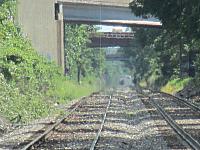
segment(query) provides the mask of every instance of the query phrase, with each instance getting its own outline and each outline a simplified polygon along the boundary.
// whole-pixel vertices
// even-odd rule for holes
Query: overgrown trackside
[[[23,37],[20,28],[15,24],[16,2],[15,0],[4,0],[0,7],[0,113],[4,116],[10,120],[14,122],[25,122],[48,115],[52,113],[57,112],[53,104],[57,102],[62,103],[66,103],[66,101],[85,95],[89,94],[97,88],[94,85],[96,82],[94,78],[90,78],[84,81],[82,85],[78,85],[75,81],[71,81],[62,75],[61,69],[56,64],[41,56],[33,49],[29,41]]]

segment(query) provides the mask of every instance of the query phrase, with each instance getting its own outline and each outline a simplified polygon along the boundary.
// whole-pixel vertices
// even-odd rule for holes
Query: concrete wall
[[[55,18],[55,10],[54,5],[56,0],[18,0],[18,21],[22,28],[23,32],[31,41],[34,48],[41,54],[45,56],[51,60],[53,60],[60,65],[62,64],[62,57],[61,57],[63,52],[61,50],[62,39],[61,35],[63,30],[62,27],[62,21],[56,21]]]

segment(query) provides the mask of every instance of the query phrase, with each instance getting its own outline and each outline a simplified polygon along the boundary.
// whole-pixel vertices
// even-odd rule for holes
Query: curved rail
[[[179,96],[171,95],[171,94],[159,91],[157,91],[150,89],[146,89],[149,90],[154,93],[159,93],[164,95],[169,96],[178,100],[184,103],[192,109],[196,111],[200,112],[200,107],[197,106],[191,102],[190,102],[183,98],[177,97]]]
[[[191,102],[190,102],[185,99],[181,98],[177,96],[172,95],[164,92],[158,92],[160,93],[174,98],[178,100],[183,102],[192,109],[196,111],[199,111],[200,113],[200,108]]]
[[[31,149],[34,145],[39,143],[42,140],[52,131],[58,126],[70,115],[80,106],[81,106],[81,105],[83,101],[80,101],[82,100],[83,100],[88,97],[83,97],[79,102],[75,103],[78,104],[66,115],[60,119],[54,124],[51,126],[43,133],[37,137],[32,141],[25,146],[22,150],[27,150]],[[105,113],[103,117],[101,125],[93,142],[90,148],[90,150],[94,150],[96,145],[98,141],[102,130],[106,119],[107,113],[111,103],[112,96],[110,96],[109,99],[109,101],[107,105]]]
[[[44,133],[40,135],[32,141],[21,150],[28,150],[35,144],[36,144],[44,138],[45,138],[45,136],[51,132],[53,130],[60,124],[70,115],[81,105],[81,104],[80,100],[77,105],[65,116],[60,119],[54,124],[47,129]],[[83,98],[80,99],[82,100],[86,98],[87,97],[83,97]]]
[[[94,150],[98,141],[103,128],[103,126],[104,126],[107,114],[109,108],[111,103],[112,96],[110,96],[110,98],[105,112],[101,125],[94,140],[90,148],[90,150]]]
[[[167,112],[158,104],[152,99],[148,96],[152,103],[153,107],[155,107],[162,116],[166,121],[179,136],[190,145],[192,149],[196,150],[200,150],[200,143],[196,140],[189,134],[177,124]],[[185,103],[191,108],[191,107],[196,110],[196,107],[193,107],[194,104],[191,105],[186,103],[185,100],[169,94],[161,92],[157,92],[159,93],[168,95],[180,100]],[[148,95],[144,94],[142,90],[140,89],[139,93],[140,93],[145,96],[146,96]],[[149,90],[154,93],[158,91],[155,91]]]
[[[196,150],[200,150],[200,143],[197,141],[189,134],[182,129],[171,117],[159,104],[155,103],[155,101],[151,99],[153,105],[160,113],[167,122],[173,129],[176,133],[178,133],[180,137],[186,141],[192,148]]]

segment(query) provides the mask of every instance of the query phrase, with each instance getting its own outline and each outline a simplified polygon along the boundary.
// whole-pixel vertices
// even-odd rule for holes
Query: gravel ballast
[[[142,97],[134,90],[133,91],[127,90],[119,90],[119,92],[115,91],[112,97],[111,102],[104,125],[95,149],[100,150],[153,150],[182,149],[189,149],[187,144],[180,139],[157,112],[149,103],[148,98]],[[67,118],[52,132],[44,140],[34,147],[34,149],[56,149],[83,150],[89,149],[100,127],[106,108],[109,98],[108,96],[102,96],[102,93],[85,99],[85,103],[74,112]],[[20,149],[31,140],[43,132],[50,125],[55,122],[56,118],[47,118],[46,120],[42,118],[41,122],[25,126],[23,128],[19,128],[10,133],[3,136],[0,140],[0,149]]]

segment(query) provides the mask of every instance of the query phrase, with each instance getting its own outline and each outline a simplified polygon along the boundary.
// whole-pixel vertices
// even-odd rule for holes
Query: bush
[[[21,37],[16,37],[9,40],[3,44],[0,48],[0,73],[1,77],[0,94],[0,112],[6,116],[10,120],[19,116],[21,122],[27,122],[33,119],[39,118],[53,113],[57,110],[53,106],[54,102],[64,103],[75,98],[80,97],[84,95],[88,95],[96,89],[93,85],[95,84],[93,79],[85,79],[82,85],[78,85],[75,81],[70,81],[62,75],[61,69],[52,62],[50,62],[46,59],[38,55],[28,42]],[[91,85],[87,82],[94,83]]]
[[[17,87],[7,83],[3,75],[1,73],[0,75],[0,112],[5,115],[4,116],[10,120],[12,120],[17,117],[18,117],[22,118],[18,121],[22,122],[26,122],[33,119],[48,115],[49,113],[53,111],[48,103],[45,102],[42,95],[37,92],[33,93],[29,93],[23,94],[20,92],[20,88],[17,88]]]
[[[183,79],[177,78],[178,79],[174,79],[168,82],[165,86],[161,88],[161,91],[171,94],[172,94],[176,93],[182,90],[191,80],[191,78],[187,78]]]
[[[49,115],[53,113],[58,112],[54,106],[54,102],[65,103],[72,99],[80,97],[84,95],[88,95],[92,92],[96,90],[94,85],[95,83],[93,79],[88,80],[84,81],[82,85],[79,85],[73,81],[70,81],[65,77],[62,74],[61,68],[57,66],[54,62],[51,62],[47,59],[39,55],[32,47],[29,41],[23,37],[21,33],[20,28],[15,25],[13,18],[14,18],[16,2],[15,0],[4,0],[0,7],[0,75],[0,113],[13,122],[16,122],[16,117],[18,122],[24,123],[34,119]],[[92,84],[88,84],[89,81]]]

